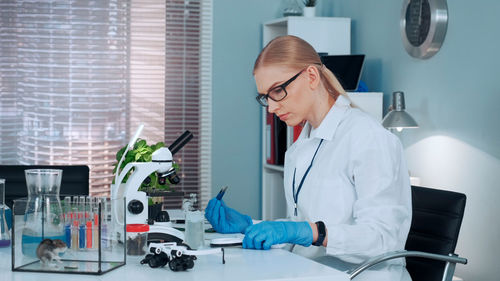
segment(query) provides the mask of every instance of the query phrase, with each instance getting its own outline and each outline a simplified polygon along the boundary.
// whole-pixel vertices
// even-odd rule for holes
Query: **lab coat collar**
[[[318,138],[326,140],[332,140],[338,126],[344,117],[347,110],[350,107],[351,101],[347,98],[340,94],[337,99],[319,126],[314,130],[308,121],[302,131],[301,137],[307,137],[307,134],[309,134],[309,138]]]

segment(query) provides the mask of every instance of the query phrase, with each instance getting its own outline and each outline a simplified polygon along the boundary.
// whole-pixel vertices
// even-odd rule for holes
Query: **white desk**
[[[198,256],[193,269],[185,272],[172,272],[168,267],[152,269],[147,265],[142,265],[138,262],[144,257],[132,257],[128,256],[126,265],[100,276],[90,275],[41,273],[11,272],[11,261],[10,248],[0,248],[0,281],[63,281],[94,280],[133,281],[176,280],[180,281],[187,280],[193,281],[222,280],[312,280],[345,281],[350,280],[346,274],[287,251],[280,249],[272,249],[267,251],[259,250],[248,250],[240,248],[226,248],[226,264],[222,264],[222,259],[220,255],[212,255]]]

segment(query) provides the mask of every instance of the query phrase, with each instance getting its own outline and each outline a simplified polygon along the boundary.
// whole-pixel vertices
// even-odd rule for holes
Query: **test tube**
[[[98,248],[99,238],[99,233],[98,235],[99,229],[99,207],[98,209],[99,203],[97,196],[94,201],[93,208],[93,223],[92,230],[93,244],[93,248],[96,249]]]
[[[73,250],[78,250],[79,248],[79,222],[78,220],[74,220],[73,222],[72,231],[71,246]]]
[[[72,221],[71,225],[71,248],[76,251],[79,247],[79,230],[78,209],[78,199],[75,195],[73,198],[73,202],[71,206],[72,211],[70,216]]]
[[[85,212],[85,217],[86,221],[87,221],[92,218],[91,214],[92,210],[92,203],[93,197],[88,196],[86,197]]]
[[[71,225],[72,221],[71,210],[71,197],[67,196],[64,199],[64,213],[65,219],[64,223],[65,227],[65,241],[67,245],[68,248],[71,248]]]
[[[101,217],[101,242],[102,248],[107,248],[109,244],[108,229],[108,200],[106,197],[102,197],[100,201]]]
[[[84,250],[85,246],[85,227],[86,229],[85,220],[85,196],[80,196],[79,199],[79,248]]]
[[[93,203],[93,198],[89,196],[87,199],[85,207],[86,211],[85,213],[86,221],[86,248],[91,249],[93,245],[92,230],[92,216],[93,218],[92,211]]]

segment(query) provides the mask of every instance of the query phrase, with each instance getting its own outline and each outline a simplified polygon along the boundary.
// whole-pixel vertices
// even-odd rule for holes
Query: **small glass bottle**
[[[4,179],[0,179],[0,231],[0,247],[6,247],[10,246],[11,242],[10,234],[9,229],[7,224],[6,211],[7,208],[4,208],[5,202],[5,181]]]

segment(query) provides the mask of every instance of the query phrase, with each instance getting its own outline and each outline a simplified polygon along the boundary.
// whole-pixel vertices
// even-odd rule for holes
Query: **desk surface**
[[[267,251],[257,250],[250,250],[239,248],[226,248],[226,264],[222,264],[221,255],[212,255],[198,256],[194,268],[186,272],[173,272],[167,267],[154,269],[139,263],[142,257],[127,257],[127,265],[100,276],[71,274],[11,272],[11,261],[10,248],[0,248],[0,281],[61,281],[70,279],[71,281],[86,280],[149,281],[164,280],[198,280],[202,281],[211,280],[310,280],[346,281],[350,279],[346,274],[285,250],[279,249],[272,249]]]

